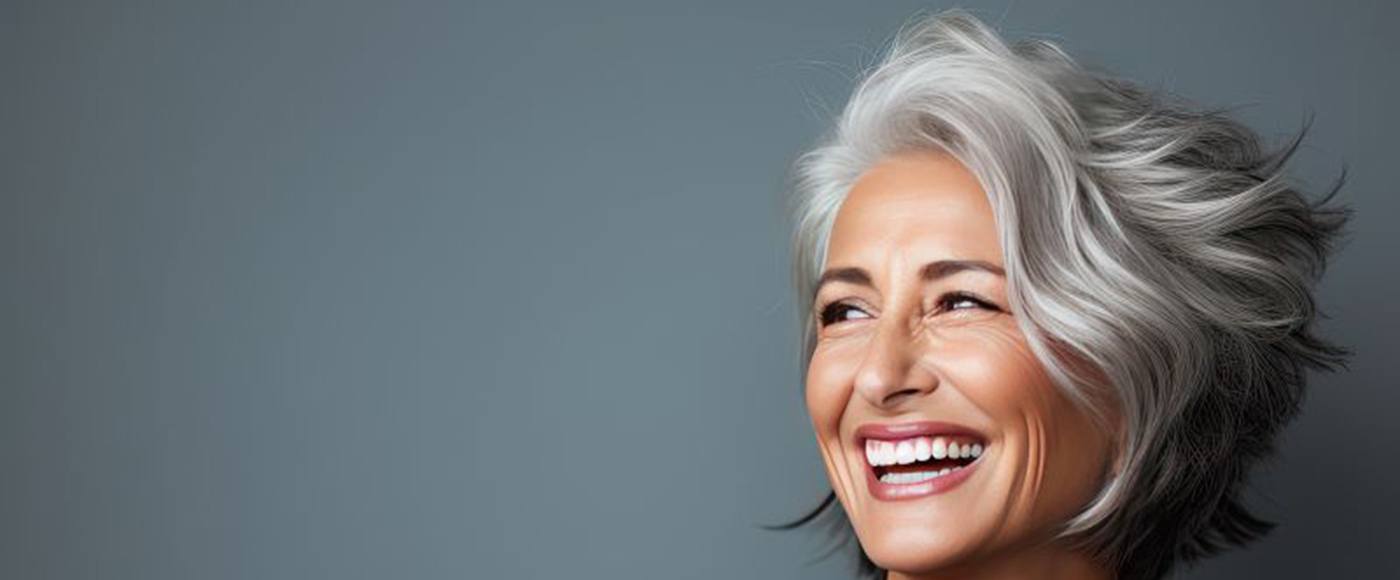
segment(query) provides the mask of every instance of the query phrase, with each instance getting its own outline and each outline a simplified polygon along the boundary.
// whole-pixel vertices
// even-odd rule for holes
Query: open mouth
[[[956,473],[974,462],[983,454],[985,443],[976,437],[961,435],[941,436],[918,436],[895,439],[865,438],[864,445],[867,464],[873,469],[875,477],[881,484],[902,485],[923,483]]]

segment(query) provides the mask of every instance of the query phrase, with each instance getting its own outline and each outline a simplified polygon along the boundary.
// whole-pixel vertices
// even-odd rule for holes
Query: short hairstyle
[[[1094,499],[1062,527],[1059,537],[1103,560],[1122,578],[1162,578],[1175,566],[1260,537],[1273,526],[1246,510],[1241,495],[1250,467],[1272,452],[1276,434],[1299,410],[1308,369],[1333,370],[1345,366],[1349,351],[1316,336],[1313,290],[1350,211],[1327,205],[1344,182],[1345,172],[1322,200],[1309,202],[1282,171],[1308,127],[1278,150],[1266,151],[1256,133],[1226,115],[1079,65],[1053,43],[1033,39],[1008,45],[980,21],[961,9],[917,17],[898,32],[883,59],[863,77],[830,133],[796,162],[792,200],[794,282],[802,324],[804,381],[817,338],[810,311],[836,213],[855,180],[867,169],[890,154],[919,149],[945,150],[975,174],[991,201],[1004,254],[1009,304],[1029,345],[1058,387],[1105,428],[1109,404],[1123,420],[1118,465]],[[809,523],[833,505],[834,492],[817,509],[784,529]],[[862,572],[881,572],[861,549]],[[838,513],[844,533],[850,540],[850,524]]]

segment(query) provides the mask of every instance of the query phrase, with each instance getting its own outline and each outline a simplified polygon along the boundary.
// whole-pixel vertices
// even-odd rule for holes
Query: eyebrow
[[[992,263],[980,260],[940,260],[925,264],[920,268],[919,276],[922,281],[928,282],[944,278],[963,271],[982,271],[1004,277],[1004,269]],[[858,267],[831,268],[824,272],[819,279],[814,294],[820,291],[825,284],[838,281],[874,288],[872,278],[866,270]]]

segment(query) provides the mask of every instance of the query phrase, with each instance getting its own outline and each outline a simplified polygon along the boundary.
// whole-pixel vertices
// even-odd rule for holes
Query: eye
[[[939,313],[957,310],[962,310],[979,308],[999,312],[1002,310],[993,304],[967,292],[956,291],[945,294],[939,298],[937,303]]]
[[[838,302],[826,306],[821,312],[820,317],[821,326],[824,327],[836,323],[849,320],[846,316],[847,313],[854,312],[859,313],[869,319],[869,315],[857,308],[849,304]]]

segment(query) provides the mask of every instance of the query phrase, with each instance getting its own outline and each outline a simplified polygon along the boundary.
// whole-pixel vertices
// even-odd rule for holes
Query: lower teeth
[[[882,483],[893,484],[908,484],[921,482],[934,479],[962,468],[960,467],[946,468],[936,471],[907,472],[901,473],[892,472],[883,474],[879,479]]]

